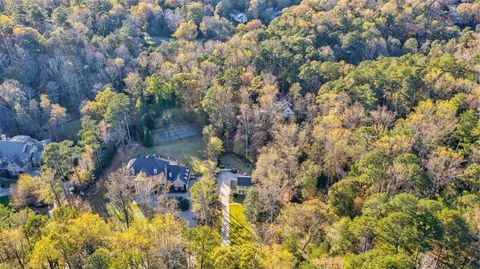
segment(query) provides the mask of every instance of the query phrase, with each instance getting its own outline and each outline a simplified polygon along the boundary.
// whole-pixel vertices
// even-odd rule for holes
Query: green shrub
[[[153,144],[152,132],[148,128],[144,126],[143,129],[143,143],[145,147],[149,147],[153,146],[154,142]]]
[[[180,198],[177,203],[178,207],[181,211],[187,211],[189,209],[190,205],[190,204],[189,200],[184,198]]]

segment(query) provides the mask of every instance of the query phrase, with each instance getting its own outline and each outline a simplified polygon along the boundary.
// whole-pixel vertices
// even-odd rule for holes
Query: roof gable
[[[169,163],[165,161],[155,157],[156,156],[143,156],[130,160],[127,166],[128,169],[134,172],[135,175],[139,174],[140,172],[144,172],[147,176],[151,176],[159,174],[165,172],[167,164]]]
[[[183,166],[169,163],[167,160],[164,160],[152,155],[144,156],[138,157],[129,161],[127,168],[131,171],[136,175],[141,172],[144,172],[148,176],[153,176],[165,172],[165,175],[168,181],[173,182],[179,180],[186,184],[188,180],[190,173],[189,169]]]

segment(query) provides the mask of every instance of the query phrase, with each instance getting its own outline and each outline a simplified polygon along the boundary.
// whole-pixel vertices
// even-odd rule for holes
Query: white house
[[[231,18],[238,23],[246,23],[248,20],[247,14],[240,12],[234,10],[230,15]]]

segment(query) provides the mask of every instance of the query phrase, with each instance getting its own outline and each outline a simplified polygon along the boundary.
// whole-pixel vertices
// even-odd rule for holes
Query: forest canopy
[[[359,1],[315,0],[200,0],[117,1],[107,0],[50,1],[46,0],[0,0],[0,135],[25,135],[54,141],[45,148],[40,179],[22,175],[13,189],[11,208],[0,206],[0,268],[357,268],[479,268],[480,264],[480,0],[369,0]],[[153,134],[171,111],[202,127],[207,161],[191,164],[202,178],[192,188],[192,208],[198,212],[200,225],[190,229],[172,214],[157,211],[141,221],[130,217],[126,203],[135,200],[128,191],[132,186],[121,170],[104,175],[119,147],[138,143],[150,148],[154,143]],[[217,220],[219,214],[215,180],[218,158],[227,152],[252,165],[254,183],[243,200],[246,228],[240,225],[235,244],[222,247]],[[106,196],[119,208],[121,222],[94,213],[86,200],[73,198],[66,185],[85,191],[103,176],[111,182]],[[66,123],[78,119],[81,130],[67,141],[62,134]],[[27,208],[40,206],[55,208],[49,217]],[[231,14],[243,13],[249,20],[240,24]]]

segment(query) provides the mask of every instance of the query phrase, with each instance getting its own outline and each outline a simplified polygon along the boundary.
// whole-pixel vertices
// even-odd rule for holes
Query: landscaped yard
[[[104,215],[109,215],[107,203],[108,201],[105,196],[106,190],[105,181],[110,173],[114,170],[122,166],[127,164],[129,160],[139,155],[155,154],[161,156],[168,157],[182,164],[187,165],[191,164],[193,159],[204,159],[204,153],[205,145],[201,136],[192,136],[194,137],[185,138],[177,140],[147,148],[139,144],[135,144],[129,147],[122,147],[118,149],[110,166],[105,171],[99,180],[96,182],[95,187],[91,188],[87,191],[87,199],[92,207],[95,211]]]
[[[230,203],[230,238],[231,244],[235,245],[239,245],[247,241],[254,241],[253,235],[253,231],[248,223],[244,214],[244,208],[242,204],[236,203]]]
[[[235,169],[239,170],[240,173],[244,173],[248,175],[250,175],[253,169],[251,165],[234,154],[229,153],[229,154],[222,155],[220,159],[220,163],[223,167],[231,169]]]

